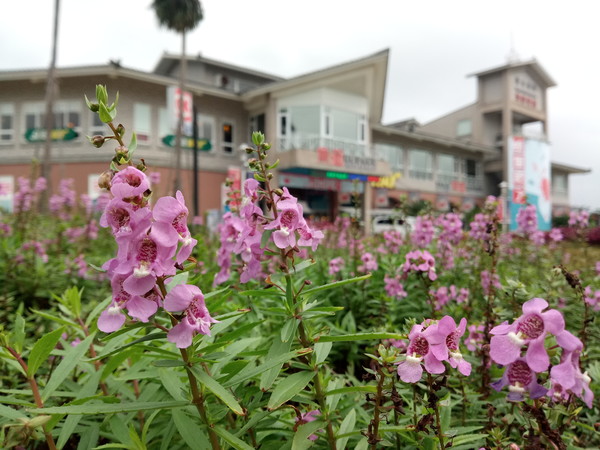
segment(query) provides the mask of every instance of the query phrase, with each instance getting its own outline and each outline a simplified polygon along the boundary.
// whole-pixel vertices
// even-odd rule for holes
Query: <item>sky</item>
[[[363,57],[386,49],[390,49],[383,124],[413,117],[424,123],[476,101],[476,79],[467,75],[505,64],[512,52],[522,60],[536,59],[558,84],[548,91],[549,133],[553,161],[590,169],[592,173],[570,176],[570,202],[575,206],[600,209],[600,124],[598,110],[600,103],[600,61],[598,47],[600,32],[597,22],[600,5],[584,0],[561,1],[555,0],[506,0],[493,2],[481,0],[305,0],[301,2],[285,0],[201,0],[205,18],[188,37],[186,52],[270,73],[287,78]],[[179,35],[159,26],[149,0],[60,0],[60,17],[57,61],[58,67],[106,63],[118,59],[124,67],[148,71],[153,70],[163,52],[180,53],[181,41]],[[50,63],[54,0],[34,0],[15,2],[5,0],[0,3],[0,70],[46,68]]]

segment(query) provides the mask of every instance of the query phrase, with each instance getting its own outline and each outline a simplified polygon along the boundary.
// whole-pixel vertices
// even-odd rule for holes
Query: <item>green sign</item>
[[[193,137],[186,136],[182,136],[181,141],[181,148],[194,149],[194,141]],[[212,149],[211,142],[207,139],[197,139],[197,148],[203,151],[207,151]],[[176,135],[167,135],[161,140],[164,144],[170,147],[174,147],[176,140]]]
[[[52,141],[68,141],[76,138],[80,135],[71,128],[65,128],[63,129],[55,129],[51,130],[50,136]],[[46,142],[46,128],[31,128],[26,131],[25,135],[25,139],[29,142]]]

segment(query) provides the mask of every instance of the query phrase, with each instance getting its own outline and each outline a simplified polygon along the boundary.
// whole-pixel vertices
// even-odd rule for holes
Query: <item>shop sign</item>
[[[451,182],[450,187],[452,191],[463,193],[466,191],[466,182],[462,181],[455,180]]]
[[[51,130],[50,135],[52,141],[67,141],[72,140],[78,137],[79,135],[76,131],[71,128],[65,128],[63,129],[55,129]],[[29,142],[45,142],[47,133],[45,128],[30,128],[26,130],[24,137]]]
[[[211,142],[206,139],[197,139],[197,146],[198,150],[207,151],[212,150]],[[192,149],[194,148],[194,141],[193,137],[186,136],[182,136],[181,141],[181,148]],[[171,134],[166,136],[162,138],[162,142],[166,145],[170,147],[174,147],[176,140],[176,136]]]
[[[371,186],[375,188],[381,188],[394,189],[396,185],[396,180],[402,177],[402,173],[395,173],[388,176],[380,177],[378,181],[372,181]]]
[[[324,147],[317,147],[317,158],[319,162],[337,167],[343,167],[347,169],[363,171],[372,171],[376,169],[376,162],[374,158],[349,155],[345,155],[343,149],[331,149]]]

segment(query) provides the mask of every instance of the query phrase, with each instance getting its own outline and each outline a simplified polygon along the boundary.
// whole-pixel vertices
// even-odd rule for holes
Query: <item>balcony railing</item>
[[[298,149],[307,150],[315,150],[320,147],[324,147],[330,149],[342,149],[345,155],[359,157],[375,157],[374,152],[370,147],[365,144],[354,141],[335,138],[329,138],[316,135],[304,134],[296,134],[290,136],[278,137],[278,150],[282,152]]]

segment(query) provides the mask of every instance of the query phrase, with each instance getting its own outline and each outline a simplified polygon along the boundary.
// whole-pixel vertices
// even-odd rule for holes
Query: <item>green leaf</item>
[[[0,417],[4,417],[9,419],[13,421],[15,421],[21,418],[26,418],[26,415],[19,410],[12,408],[6,406],[2,404],[0,404]]]
[[[171,413],[178,432],[190,449],[199,450],[210,450],[209,440],[206,434],[202,431],[197,422],[193,420],[183,411],[177,410],[173,410]]]
[[[152,362],[152,366],[153,365],[157,367],[181,367],[186,365],[184,361],[178,360],[174,360],[168,359],[166,360],[157,360]]]
[[[103,103],[106,105],[108,102],[108,97],[107,90],[106,86],[100,85],[96,85],[96,98],[99,103]]]
[[[99,403],[76,405],[70,405],[66,406],[31,409],[30,412],[36,414],[80,414],[84,415],[101,414],[107,414],[127,412],[133,412],[146,410],[178,408],[190,405],[189,401],[161,401],[159,402],[147,402]]]
[[[356,420],[356,412],[353,408],[344,419],[340,426],[337,434],[340,435],[352,432],[354,428]],[[336,447],[340,449],[346,448],[347,440],[348,442],[349,437],[343,437],[336,440]]]
[[[377,332],[369,332],[365,333],[359,333],[335,336],[322,336],[315,340],[319,342],[338,342],[359,341],[366,340],[401,339],[406,339],[406,335],[397,333]]]
[[[332,395],[352,393],[376,393],[377,387],[373,385],[368,385],[366,386],[357,386],[345,387],[331,390],[325,393],[326,396]]]
[[[270,361],[272,358],[276,358],[277,356],[290,351],[292,341],[291,339],[285,342],[281,341],[280,336],[274,336],[273,341],[266,357],[266,361]],[[261,374],[260,387],[263,391],[269,390],[279,374],[285,361],[283,361]]]
[[[276,409],[284,403],[289,400],[305,388],[315,375],[315,372],[309,371],[304,371],[295,373],[281,380],[274,389],[267,405],[270,410]]]
[[[315,363],[319,364],[323,363],[326,359],[332,348],[333,343],[329,342],[319,342],[314,345]]]
[[[82,417],[81,415],[68,415],[62,426],[57,444],[57,448],[63,448],[79,423]],[[93,395],[96,391],[100,380],[101,372],[95,372],[94,371],[77,394],[77,399],[82,399]]]
[[[217,435],[218,435],[234,448],[238,450],[252,450],[255,448],[250,446],[238,438],[227,431],[223,428],[219,426],[216,426],[213,428]]]
[[[292,318],[287,320],[283,327],[281,328],[280,337],[282,342],[286,342],[290,340],[294,335],[298,325],[299,324],[299,320],[295,318]]]
[[[13,330],[11,334],[10,343],[16,352],[20,354],[22,353],[25,336],[25,321],[19,312],[16,316],[14,325]]]
[[[294,436],[292,443],[292,450],[302,450],[307,449],[314,445],[315,441],[311,441],[308,437],[324,427],[324,423],[318,420],[311,422],[299,426]]]
[[[104,123],[107,123],[112,122],[113,119],[112,112],[108,110],[107,106],[104,102],[100,102],[99,105],[99,110],[98,112],[100,120]]]
[[[199,382],[203,384],[206,388],[221,400],[235,413],[239,415],[244,415],[243,409],[232,394],[224,387],[213,378],[197,366],[194,366],[188,369],[195,375]]]
[[[122,351],[139,343],[158,339],[162,339],[166,337],[167,333],[162,331],[158,331],[141,337],[106,354],[100,355],[95,358],[91,359],[91,361],[100,360],[113,355]]]
[[[53,372],[47,384],[42,393],[42,400],[45,401],[49,398],[71,372],[80,361],[88,350],[96,333],[92,333],[91,335],[74,347],[68,349],[63,359]]]
[[[27,376],[30,378],[34,376],[39,368],[47,359],[51,352],[55,348],[64,330],[64,326],[58,329],[44,335],[35,343],[28,357],[28,365]]]
[[[133,154],[137,148],[137,138],[135,132],[133,132],[132,135],[129,145],[128,149],[129,151],[129,156],[130,158],[134,155]]]
[[[307,295],[312,294],[326,290],[336,288],[344,285],[361,281],[365,280],[371,277],[371,273],[361,276],[339,281],[334,282],[319,286],[303,291],[303,295]]]
[[[261,364],[255,367],[250,368],[249,366],[245,369],[241,371],[235,376],[223,384],[224,387],[230,387],[261,374],[278,365],[286,362],[293,358],[300,356],[302,354],[306,354],[311,352],[311,349],[300,349],[283,354],[278,357],[266,360]]]

